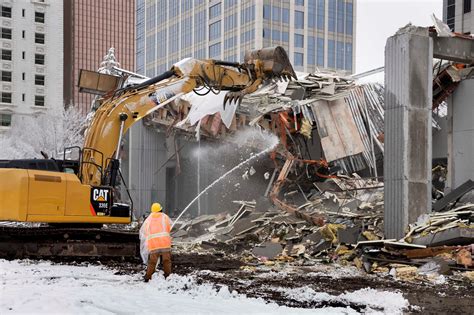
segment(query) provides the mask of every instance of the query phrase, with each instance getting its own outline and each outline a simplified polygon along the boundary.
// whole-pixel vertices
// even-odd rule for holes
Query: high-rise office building
[[[334,69],[349,73],[354,72],[355,48],[355,22],[356,0],[244,0],[137,0],[137,52],[136,71],[151,77],[168,70],[172,64],[185,57],[221,59],[231,61],[242,61],[246,50],[279,45],[285,48],[296,71],[310,72],[323,68]]]
[[[116,56],[122,68],[131,70],[135,69],[135,0],[64,0],[64,26],[65,38],[64,45],[65,49],[64,86],[64,99],[66,104],[72,103],[84,113],[89,112],[93,94],[79,93],[77,85],[80,69],[97,70],[100,64],[110,47],[114,47]]]
[[[25,115],[37,115],[55,110],[63,105],[62,85],[63,81],[63,33],[62,29],[63,17],[63,2],[48,0],[0,0],[1,12],[1,36],[0,40],[1,58],[0,64],[1,72],[0,90],[1,94],[0,105],[0,131],[7,129],[18,119]]]
[[[471,8],[472,0],[443,0],[443,19],[454,32],[469,34],[474,34],[474,13]]]

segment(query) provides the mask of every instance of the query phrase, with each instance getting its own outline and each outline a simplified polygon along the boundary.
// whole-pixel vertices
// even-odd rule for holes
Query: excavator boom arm
[[[96,112],[87,131],[83,151],[80,175],[82,183],[97,186],[107,184],[103,182],[104,167],[108,167],[110,160],[117,160],[118,156],[117,151],[122,137],[131,126],[146,116],[168,104],[183,95],[201,87],[206,87],[216,90],[228,90],[224,103],[239,103],[245,95],[254,92],[264,80],[278,78],[289,79],[296,77],[285,51],[280,47],[263,49],[251,53],[247,53],[244,64],[233,63],[210,60],[184,59],[173,66],[171,70],[156,78],[151,79],[136,86],[116,91],[103,100],[101,105]]]

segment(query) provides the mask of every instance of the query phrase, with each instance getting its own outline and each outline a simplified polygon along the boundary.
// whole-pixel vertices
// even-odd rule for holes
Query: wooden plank
[[[329,102],[322,100],[313,103],[311,107],[315,115],[322,147],[327,161],[332,161],[364,152],[364,147],[351,113],[350,109],[342,99]]]

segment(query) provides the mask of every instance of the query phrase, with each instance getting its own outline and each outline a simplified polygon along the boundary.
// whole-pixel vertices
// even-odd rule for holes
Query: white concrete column
[[[387,40],[385,52],[385,143],[384,166],[385,198],[384,224],[386,237],[399,239],[404,236],[408,224],[416,221],[418,215],[431,212],[431,186],[432,136],[431,132],[432,82],[432,67],[433,45],[432,40],[428,35],[427,29],[421,28],[414,28],[404,32],[398,33]]]

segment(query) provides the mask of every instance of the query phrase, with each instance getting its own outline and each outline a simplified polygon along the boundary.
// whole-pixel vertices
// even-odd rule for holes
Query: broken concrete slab
[[[344,244],[358,244],[356,243],[360,240],[361,228],[362,227],[356,226],[352,227],[351,227],[343,229],[339,229],[337,230],[338,238],[339,243]]]
[[[319,242],[318,242],[313,245],[307,245],[307,252],[311,255],[315,255],[321,252],[329,249],[332,247],[332,243],[323,239],[320,239]]]
[[[430,246],[455,245],[463,245],[470,244],[474,243],[474,229],[469,227],[455,227],[446,230],[424,236],[413,238],[413,242],[414,244]]]
[[[255,211],[258,212],[265,212],[273,207],[269,199],[263,196],[262,196],[256,200]]]
[[[444,210],[449,204],[454,202],[470,191],[474,189],[474,181],[470,180],[468,180],[463,184],[453,190],[435,203],[432,208],[434,212],[439,212]]]
[[[282,252],[282,246],[278,243],[267,242],[259,246],[255,247],[252,249],[252,253],[256,256],[261,257],[265,257],[269,259],[273,259]]]
[[[316,232],[308,235],[302,239],[302,242],[305,243],[319,243],[323,238],[323,237],[320,232]]]

